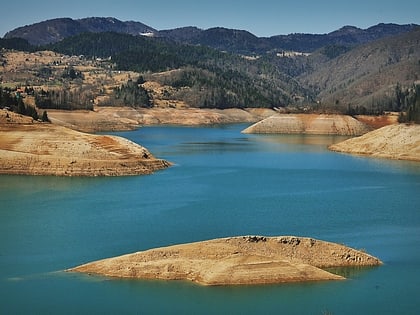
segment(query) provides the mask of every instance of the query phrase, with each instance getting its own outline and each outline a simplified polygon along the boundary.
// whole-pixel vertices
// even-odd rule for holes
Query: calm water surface
[[[210,128],[152,127],[118,134],[144,145],[156,156],[172,161],[175,166],[150,176],[106,178],[70,178],[15,176],[0,176],[0,314],[217,314],[420,314],[420,268],[420,164],[416,163],[363,158],[330,152],[325,147],[341,138],[314,136],[246,135],[240,133],[244,124]],[[278,235],[308,236],[344,244],[367,251],[383,260],[385,265],[381,267],[345,270],[348,281],[237,287],[202,287],[186,282],[120,280],[65,273],[64,269],[86,262],[154,247],[213,238],[249,234],[273,236]]]

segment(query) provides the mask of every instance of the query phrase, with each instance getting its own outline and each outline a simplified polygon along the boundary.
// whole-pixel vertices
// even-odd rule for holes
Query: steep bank
[[[0,128],[0,174],[47,175],[70,176],[111,176],[128,175],[149,174],[155,171],[168,167],[171,163],[156,158],[145,148],[121,137],[87,134],[51,124],[43,124],[34,122],[30,119],[10,112],[1,111]]]
[[[250,236],[217,239],[194,243],[178,245],[154,249],[102,260],[82,265],[68,270],[68,271],[88,273],[114,277],[147,279],[188,280],[205,285],[224,285],[257,284],[325,280],[339,280],[344,278],[319,268],[350,266],[374,266],[382,264],[380,260],[367,254],[342,245],[303,237],[284,236],[276,237]]]
[[[79,110],[75,111],[49,110],[48,115],[51,120],[54,124],[61,125],[72,129],[87,132],[127,130],[132,130],[144,125],[185,125],[189,126],[219,124],[236,123],[252,123],[270,116],[275,112],[270,109],[224,109],[226,110],[187,108],[182,109],[168,108],[152,108],[148,109],[140,108],[136,109],[128,107],[96,107],[94,111],[89,111]]]
[[[304,134],[337,135],[350,135],[352,136],[364,134],[372,129],[370,127],[350,116],[342,115],[329,115],[323,114],[319,115],[315,114],[275,114],[243,130],[243,133],[278,134]]]
[[[383,127],[356,138],[349,139],[340,143],[329,146],[329,150],[340,152],[364,155],[375,157],[405,160],[420,161],[420,125],[415,125],[397,124]]]

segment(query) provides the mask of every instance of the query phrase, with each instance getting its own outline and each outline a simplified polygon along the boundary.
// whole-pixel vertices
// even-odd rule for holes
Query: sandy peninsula
[[[381,158],[404,160],[420,161],[420,125],[395,124],[383,127],[361,136],[349,139],[337,144],[332,145],[328,148],[333,151],[355,154]]]
[[[112,176],[149,174],[169,166],[169,162],[154,157],[147,149],[124,138],[113,136],[87,134],[51,124],[39,123],[28,117],[3,110],[0,110],[0,174],[45,175],[72,176]]]
[[[361,135],[372,130],[368,125],[350,116],[345,115],[327,114],[275,114],[252,125],[244,130],[243,133],[268,134],[306,134],[329,135],[345,135],[352,136]]]
[[[152,249],[89,263],[67,270],[71,272],[80,272],[111,277],[149,279],[178,280],[189,280],[202,285],[226,285],[265,284],[306,281],[335,280],[341,280],[345,278],[322,269],[332,267],[361,266],[377,266],[382,264],[379,259],[360,251],[342,245],[304,237],[286,236],[273,237],[255,236],[243,236],[217,239],[199,242]]]

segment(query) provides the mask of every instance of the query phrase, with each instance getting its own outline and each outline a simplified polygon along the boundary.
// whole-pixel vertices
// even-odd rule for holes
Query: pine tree
[[[41,120],[44,122],[50,122],[49,117],[48,119],[47,111],[44,110],[42,116]]]

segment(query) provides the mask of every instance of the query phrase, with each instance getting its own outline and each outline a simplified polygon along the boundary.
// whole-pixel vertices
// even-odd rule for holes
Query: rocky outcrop
[[[375,157],[405,160],[420,161],[420,125],[415,125],[398,124],[394,125],[386,126],[368,133],[362,136],[344,141],[330,146],[329,149],[333,151],[370,156]]]
[[[43,124],[30,121],[22,116],[3,111],[2,116],[6,120],[0,123],[0,174],[45,175],[72,176],[111,176],[148,174],[167,167],[171,164],[164,160],[156,159],[147,149],[124,138],[113,136],[86,134],[63,127],[50,124]]]
[[[333,135],[347,135],[352,136],[361,135],[371,130],[370,127],[350,116],[342,115],[331,115],[323,114],[319,115],[313,114],[275,114],[243,130],[243,133],[277,134],[310,134]]]
[[[309,238],[290,236],[271,237],[257,236],[244,236],[218,239],[194,243],[178,245],[154,249],[102,260],[82,265],[68,270],[72,272],[80,272],[113,277],[130,278],[176,280],[188,280],[205,285],[267,284],[273,283],[325,280],[340,280],[344,277],[326,271],[320,268],[352,266],[376,266],[382,264],[380,260],[363,252],[341,245]]]

